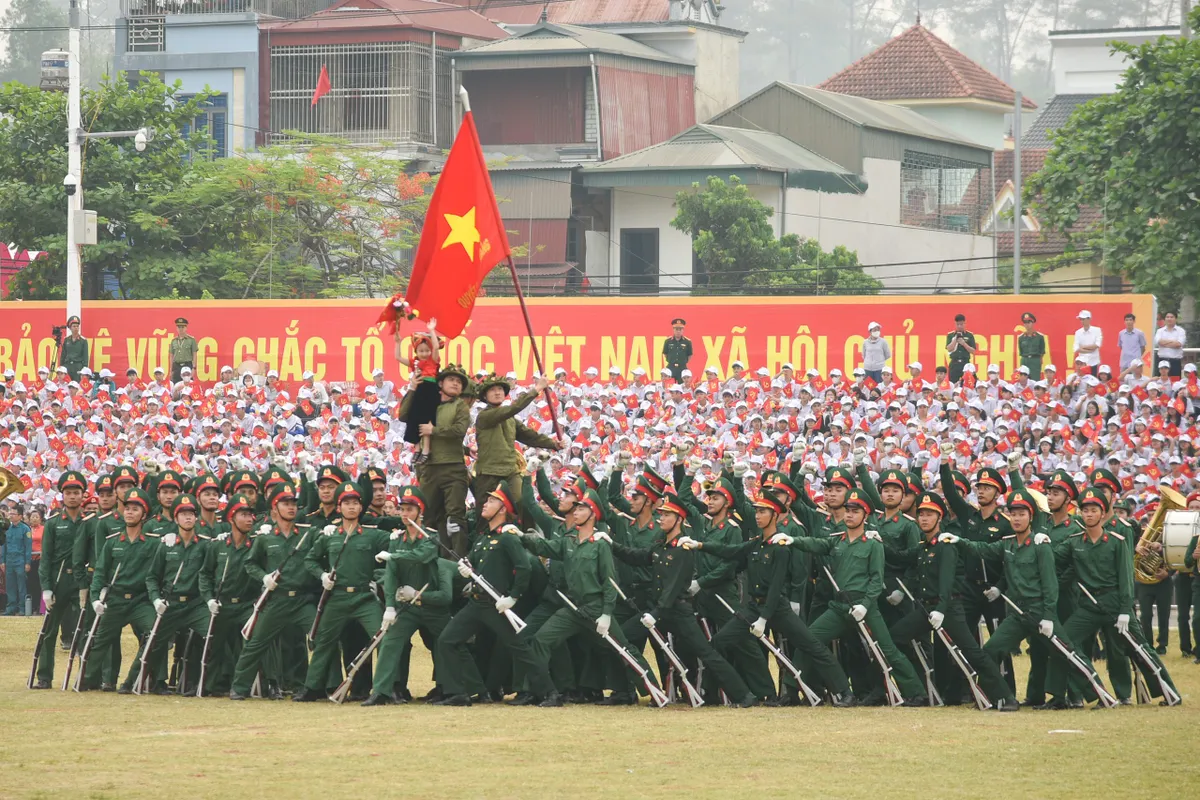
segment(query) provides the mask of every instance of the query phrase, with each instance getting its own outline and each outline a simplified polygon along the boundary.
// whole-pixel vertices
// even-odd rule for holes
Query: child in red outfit
[[[440,368],[440,349],[436,326],[436,319],[430,319],[427,328],[428,332],[417,332],[412,335],[411,360],[401,355],[401,343],[399,331],[395,333],[395,356],[398,362],[408,367],[417,381],[413,403],[409,411],[405,432],[405,441],[415,445],[420,443],[420,452],[414,460],[414,464],[421,464],[429,458],[430,438],[429,433],[422,433],[421,428],[427,425],[432,429],[440,399],[437,378]]]

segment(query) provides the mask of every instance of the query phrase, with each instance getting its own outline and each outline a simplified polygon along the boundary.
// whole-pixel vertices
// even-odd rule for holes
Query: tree
[[[1103,254],[1107,265],[1126,276],[1138,290],[1158,294],[1165,307],[1176,308],[1182,295],[1200,295],[1200,191],[1200,116],[1196,112],[1196,97],[1200,95],[1200,38],[1161,41],[1136,47],[1118,43],[1114,49],[1127,55],[1129,66],[1116,93],[1083,104],[1059,131],[1042,170],[1031,178],[1024,192],[1041,222],[1067,234],[1075,245],[1086,245]],[[1102,220],[1085,230],[1074,230],[1082,206],[1102,209]],[[1200,25],[1199,8],[1192,15],[1193,25]]]
[[[133,86],[123,74],[102,81],[98,89],[82,93],[82,115],[85,129],[97,132],[153,128],[157,135],[144,152],[136,152],[130,139],[87,140],[84,147],[81,183],[86,208],[97,211],[99,223],[99,243],[84,248],[84,298],[99,298],[105,275],[119,275],[125,264],[148,246],[131,223],[156,195],[179,182],[204,138],[183,136],[184,126],[194,121],[204,94],[184,100],[178,96],[179,84],[167,86],[154,74],[145,72]],[[47,251],[47,256],[26,267],[10,284],[10,296],[24,299],[60,299],[66,296],[66,207],[63,184],[67,166],[65,93],[47,92],[13,82],[0,87],[0,239],[27,248]],[[155,293],[155,297],[170,292],[168,287]]]
[[[676,195],[677,216],[671,222],[672,227],[692,235],[694,251],[703,269],[705,281],[696,291],[720,294],[735,293],[741,289],[775,287],[803,294],[877,292],[883,285],[863,272],[856,253],[839,246],[830,253],[822,252],[818,241],[789,234],[777,239],[770,221],[775,211],[755,198],[735,175],[728,182],[711,175],[704,189],[697,185]]]
[[[0,18],[0,26],[6,39],[4,57],[0,61],[0,84],[15,80],[35,87],[39,85],[41,55],[46,50],[66,48],[67,5],[59,0],[14,0]]]

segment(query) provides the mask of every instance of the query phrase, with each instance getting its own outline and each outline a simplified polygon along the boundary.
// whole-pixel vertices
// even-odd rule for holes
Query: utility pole
[[[1181,26],[1181,38],[1189,38],[1191,34],[1190,23],[1191,0],[1180,0]]]
[[[1022,217],[1022,162],[1021,139],[1023,95],[1018,90],[1015,94],[1015,106],[1013,128],[1014,149],[1013,153],[1014,171],[1013,181],[1014,189],[1014,207],[1013,226],[1014,230],[1013,245],[1013,295],[1019,295],[1021,290],[1021,239]]]
[[[81,50],[80,13],[77,0],[69,0],[68,73],[68,173],[64,181],[67,193],[67,304],[66,311],[68,319],[72,315],[81,317],[82,291],[81,254],[76,238],[75,221],[83,207],[81,168],[81,75],[80,54]]]

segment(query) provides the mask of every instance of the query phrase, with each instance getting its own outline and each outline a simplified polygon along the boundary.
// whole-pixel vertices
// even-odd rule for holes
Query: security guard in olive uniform
[[[172,339],[169,346],[169,356],[171,380],[177,382],[181,380],[181,371],[183,367],[188,367],[194,370],[198,352],[198,341],[187,332],[188,320],[182,316],[175,320],[177,334]]]
[[[693,345],[691,340],[684,335],[686,321],[682,318],[676,318],[672,320],[673,336],[667,339],[663,344],[662,353],[665,363],[675,381],[682,381],[682,372],[688,368],[688,364],[693,354]]]
[[[84,520],[82,512],[82,499],[87,487],[86,478],[79,472],[67,471],[57,481],[58,490],[63,494],[63,511],[45,523],[42,541],[42,556],[38,569],[49,620],[43,623],[51,634],[46,636],[39,657],[37,674],[33,689],[49,689],[53,681],[56,631],[63,617],[74,604],[77,587],[73,571],[73,550],[76,538],[85,536],[89,526]]]

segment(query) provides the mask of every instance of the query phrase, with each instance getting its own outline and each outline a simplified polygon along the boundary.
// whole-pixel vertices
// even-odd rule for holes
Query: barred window
[[[210,159],[222,158],[228,155],[227,144],[227,121],[228,99],[225,93],[211,95],[201,106],[201,111],[192,124],[185,124],[182,128],[182,132],[185,137],[190,136],[194,132],[197,136],[210,140],[207,145],[199,147],[199,152]],[[178,100],[186,102],[192,99],[195,95],[181,95]]]
[[[938,155],[906,150],[901,167],[901,224],[940,230],[973,233],[979,232],[990,207],[991,171],[988,167]]]

